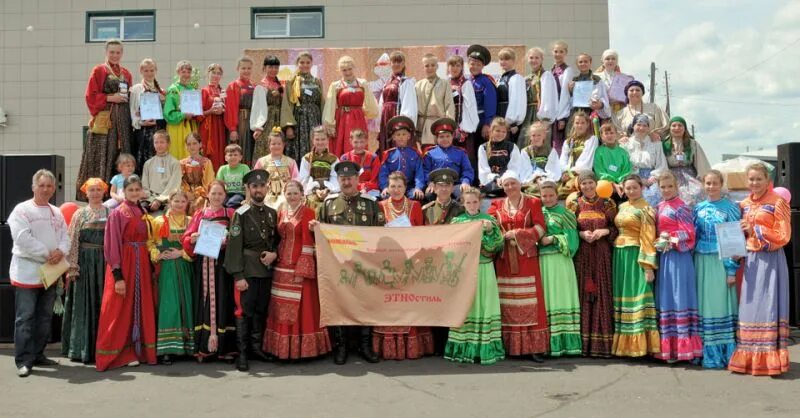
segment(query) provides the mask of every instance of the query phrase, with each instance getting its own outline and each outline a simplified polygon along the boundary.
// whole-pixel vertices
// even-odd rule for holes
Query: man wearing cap
[[[266,362],[270,358],[261,350],[273,275],[272,266],[277,257],[277,249],[280,238],[277,231],[277,212],[264,204],[267,188],[266,183],[269,175],[265,170],[257,169],[246,174],[243,179],[250,197],[234,214],[230,227],[225,257],[225,269],[234,277],[236,310],[237,343],[240,354],[235,365],[240,372],[249,370],[248,353]]]
[[[465,151],[458,147],[452,145],[454,137],[457,127],[457,123],[452,118],[440,118],[432,124],[431,131],[436,139],[437,145],[426,151],[422,161],[424,177],[430,180],[430,174],[435,170],[442,168],[447,168],[453,170],[456,174],[455,182],[460,186],[454,189],[456,198],[459,198],[463,191],[469,188],[474,178],[474,172]],[[429,180],[426,190],[426,195],[432,195],[434,192],[434,183]]]
[[[483,68],[491,62],[491,55],[488,49],[481,45],[472,45],[467,49],[468,65],[471,76],[471,80],[477,104],[479,123],[475,132],[470,135],[466,145],[466,150],[470,159],[474,172],[477,172],[477,151],[479,146],[484,142],[489,139],[489,126],[496,115],[497,105],[497,92],[494,82],[491,77],[483,74]]]
[[[449,168],[439,168],[430,173],[428,179],[433,186],[436,196],[435,200],[423,206],[422,208],[425,225],[435,225],[450,224],[451,220],[465,211],[464,206],[451,198],[454,188],[453,184],[459,177],[458,173]],[[447,340],[449,328],[443,327],[432,327],[435,355],[439,356],[443,354]]]
[[[381,226],[385,223],[383,213],[378,205],[375,198],[367,194],[360,194],[357,187],[360,168],[357,164],[351,161],[341,161],[334,166],[340,187],[340,193],[329,195],[324,202],[319,211],[318,221],[309,221],[309,227],[313,230],[320,222],[341,225],[366,226]],[[372,349],[371,327],[363,326],[333,326],[328,328],[332,337],[334,348],[334,362],[340,365],[346,363],[348,354],[347,349],[348,333],[353,339],[357,339],[360,353],[367,362],[374,363],[378,362],[378,356]]]
[[[379,185],[384,197],[388,197],[388,178],[391,173],[399,171],[405,175],[409,184],[407,194],[409,198],[420,200],[424,199],[425,182],[422,166],[422,158],[417,150],[409,146],[411,136],[414,131],[414,122],[406,116],[395,116],[388,121],[387,128],[395,146],[385,151],[382,157],[382,163],[379,174]]]

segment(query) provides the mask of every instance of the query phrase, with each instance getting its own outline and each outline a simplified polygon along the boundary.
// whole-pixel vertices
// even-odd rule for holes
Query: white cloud
[[[670,72],[671,102],[672,115],[681,115],[696,126],[696,135],[713,160],[718,160],[722,153],[742,152],[748,147],[755,149],[799,139],[796,124],[786,121],[800,111],[800,1],[765,1],[734,4],[707,2],[698,5],[696,1],[679,0],[654,6],[648,2],[626,2],[610,0],[611,46],[620,51],[620,66],[648,85],[650,61],[655,61],[659,70],[657,74],[656,101],[664,106],[663,69]]]

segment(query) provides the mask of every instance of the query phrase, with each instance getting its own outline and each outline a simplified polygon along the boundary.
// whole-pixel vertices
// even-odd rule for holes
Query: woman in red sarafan
[[[392,360],[417,359],[434,353],[433,335],[430,327],[391,326],[375,326],[373,330],[373,351],[384,359]],[[389,198],[378,203],[384,214],[387,224],[402,216],[408,216],[411,226],[422,226],[424,222],[420,203],[406,197],[407,179],[403,173],[397,170],[389,175],[388,180]]]
[[[378,115],[377,102],[373,94],[368,89],[367,80],[356,78],[354,69],[355,65],[354,59],[348,56],[344,56],[339,59],[338,65],[342,78],[330,84],[323,113],[323,120],[328,130],[328,136],[332,137],[329,149],[337,158],[353,149],[349,140],[351,130],[356,129],[367,131],[367,119],[373,119]]]
[[[507,354],[513,356],[530,355],[535,362],[543,361],[539,354],[549,352],[549,332],[538,256],[537,243],[545,233],[545,223],[541,201],[537,198],[521,194],[521,185],[517,173],[508,169],[500,179],[507,198],[494,200],[488,212],[497,219],[505,239],[504,248],[495,263],[500,300],[503,342]]]
[[[264,334],[263,350],[282,360],[319,357],[332,350],[327,330],[320,326],[320,308],[314,251],[314,239],[308,223],[315,218],[315,212],[303,203],[304,194],[302,184],[295,180],[289,180],[283,189],[287,204],[278,213],[278,232],[281,238],[278,250],[278,258],[273,278],[269,311]]]
[[[141,181],[138,176],[132,175],[125,180],[124,187],[125,199],[121,205],[110,214],[105,231],[104,244],[104,254],[107,265],[98,331],[96,358],[96,370],[102,371],[127,365],[135,366],[142,362],[157,364],[156,346],[155,298],[151,272],[152,268],[146,244],[148,239],[148,228],[147,215],[137,206],[142,190]]]
[[[223,70],[220,64],[210,64],[207,69],[208,85],[201,89],[203,114],[200,122],[199,131],[202,141],[202,147],[205,157],[211,160],[215,172],[221,166],[225,164],[225,154],[224,150],[227,144],[226,133],[226,129],[224,120],[226,92],[223,91],[220,85],[220,81],[223,74]]]

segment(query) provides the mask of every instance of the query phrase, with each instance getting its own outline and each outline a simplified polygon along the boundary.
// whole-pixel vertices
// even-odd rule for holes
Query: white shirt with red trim
[[[13,286],[33,288],[41,287],[40,268],[45,262],[51,251],[59,248],[66,256],[70,248],[70,243],[65,220],[58,207],[51,205],[39,206],[31,199],[17,205],[8,218],[13,243],[9,274]]]

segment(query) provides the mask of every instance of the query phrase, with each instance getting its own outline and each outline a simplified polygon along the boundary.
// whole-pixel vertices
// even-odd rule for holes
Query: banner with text
[[[356,227],[321,223],[315,232],[322,325],[440,326],[447,327],[460,327],[472,305],[476,290],[482,231],[480,222],[463,224],[398,228]]]

